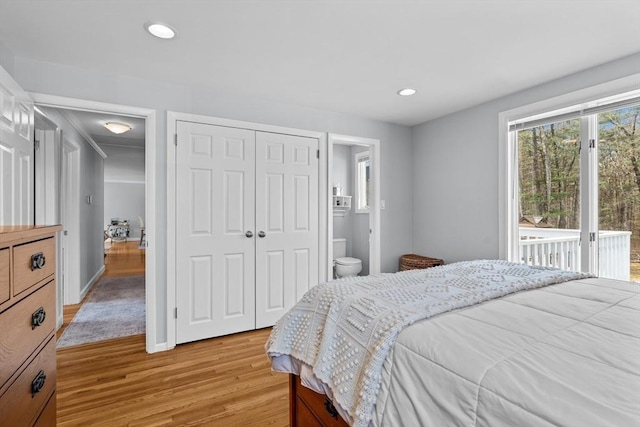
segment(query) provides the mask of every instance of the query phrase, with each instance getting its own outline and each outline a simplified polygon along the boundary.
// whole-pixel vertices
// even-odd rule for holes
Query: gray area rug
[[[96,285],[57,343],[58,348],[105,340],[114,338],[141,334],[145,334],[145,275],[137,276],[115,277],[102,278]]]

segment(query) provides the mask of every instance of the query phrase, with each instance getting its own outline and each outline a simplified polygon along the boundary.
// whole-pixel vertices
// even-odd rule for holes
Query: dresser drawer
[[[0,372],[0,389],[22,364],[47,337],[51,335],[55,328],[56,318],[56,312],[55,308],[56,294],[55,279],[16,304],[10,309],[0,313]],[[43,312],[44,316],[37,314]],[[34,322],[34,313],[36,318]],[[39,326],[35,325],[41,322]]]
[[[10,387],[5,394],[0,397],[0,420],[7,426],[13,426],[32,425],[42,409],[49,400],[56,387],[56,354],[55,339],[53,336],[47,344]],[[39,383],[41,388],[33,388]],[[43,374],[44,380],[37,381],[38,378],[42,379]]]
[[[54,274],[56,265],[55,248],[55,238],[49,238],[13,247],[14,285],[13,295],[15,296],[23,292],[35,284]],[[38,261],[34,267],[32,260],[34,256]]]
[[[57,405],[57,400],[55,392],[42,412],[34,426],[35,427],[56,427],[57,411],[56,413]]]
[[[10,248],[0,249],[0,304],[1,304],[9,300],[10,296]]]

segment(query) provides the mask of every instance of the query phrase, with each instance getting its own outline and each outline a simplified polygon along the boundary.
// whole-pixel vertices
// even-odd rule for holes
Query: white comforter
[[[442,314],[430,320],[419,322],[401,333],[390,355],[385,360],[381,370],[380,392],[374,395],[375,411],[366,418],[374,425],[432,426],[455,425],[499,425],[501,419],[504,425],[531,425],[534,419],[540,422],[547,418],[523,418],[521,424],[515,422],[520,418],[511,418],[511,414],[505,417],[491,418],[491,411],[485,412],[485,406],[493,410],[495,401],[499,407],[510,407],[507,403],[512,400],[503,400],[490,385],[492,380],[498,385],[506,383],[512,390],[507,393],[510,399],[511,392],[532,386],[538,388],[540,379],[535,365],[547,367],[554,365],[545,358],[561,360],[565,358],[558,345],[550,345],[539,338],[561,337],[575,326],[576,320],[567,323],[567,319],[585,312],[581,305],[586,303],[586,308],[597,308],[596,312],[587,311],[592,321],[599,310],[605,308],[598,299],[629,296],[637,296],[637,286],[623,283],[628,289],[614,292],[602,286],[596,288],[596,301],[590,301],[584,298],[584,289],[580,290],[577,296],[560,298],[562,302],[557,309],[565,314],[553,316],[547,310],[537,311],[516,302],[519,297],[526,294],[535,300],[542,298],[533,292],[544,292],[542,300],[550,299],[552,308],[554,300],[547,295],[556,295],[553,287],[538,291],[521,292],[515,295],[473,307],[460,309],[450,314]],[[352,327],[328,335],[331,339],[326,346],[324,334],[319,328],[318,318],[308,316],[320,305],[327,305],[326,312],[334,312],[335,306],[328,302],[314,303],[315,295],[305,295],[307,306],[300,310],[292,310],[285,321],[278,322],[267,346],[268,353],[272,357],[275,370],[299,373],[305,365],[292,360],[289,356],[314,366],[305,372],[311,372],[331,386],[332,390],[322,387],[340,403],[344,405],[345,390],[340,383],[336,389],[335,378],[343,382],[349,372],[342,366],[346,373],[326,372],[318,367],[333,365],[335,355],[351,351],[351,345],[357,345],[357,340],[344,341],[344,332],[353,337]],[[624,411],[613,410],[632,418],[640,400],[637,365],[627,363],[620,366],[625,366],[627,383],[622,386],[626,392],[628,405],[622,404]],[[455,279],[455,285],[447,284],[467,292],[478,287],[493,288],[493,281],[502,279],[494,278],[481,285],[477,279],[486,279],[485,275],[478,274],[475,281]],[[534,374],[528,373],[521,379],[512,376],[525,368],[510,366],[510,362],[526,353],[524,366],[528,358],[532,359],[531,368]],[[633,316],[613,321],[608,327],[634,329]],[[626,340],[623,347],[627,348],[625,361],[629,362],[629,356],[640,356],[636,335],[635,346]],[[485,316],[477,319],[465,314],[497,304],[497,314],[489,310]],[[348,413],[355,424],[362,423],[354,415],[354,406],[343,408],[343,414]],[[570,365],[565,372],[575,369],[581,370],[585,367],[570,358]],[[534,274],[516,269],[510,277]],[[537,347],[554,349],[559,355],[542,352]],[[342,300],[350,298],[344,289],[338,288]],[[347,354],[342,365],[350,365],[354,359]],[[439,269],[431,269],[428,275],[437,277]],[[505,366],[513,368],[503,374],[497,374]],[[614,409],[626,400],[619,400],[616,395]],[[329,328],[335,332],[337,327],[346,323],[336,323]],[[521,392],[525,402],[534,397]],[[317,352],[322,347],[329,347],[329,353]],[[553,320],[560,323],[544,326],[544,322]],[[455,305],[461,300],[461,295],[454,295]],[[508,288],[515,286],[515,282],[508,278]],[[533,414],[525,407],[519,407],[523,413]],[[408,278],[407,274],[396,276],[404,281]],[[583,337],[584,342],[589,343],[594,337]],[[428,288],[431,299],[436,288]],[[532,285],[527,289],[540,287],[539,283]],[[549,337],[540,335],[541,331],[549,333]],[[591,388],[602,386],[591,382]],[[495,268],[502,269],[505,265],[494,265]],[[350,305],[349,309],[360,309],[355,305]],[[367,405],[355,405],[356,410]],[[496,326],[490,327],[490,321],[494,321]],[[334,315],[323,315],[327,320]],[[551,412],[558,412],[551,405]],[[637,318],[635,324],[636,330],[639,323]],[[552,402],[559,402],[554,396]],[[574,397],[567,391],[566,396]],[[510,292],[500,292],[501,296]],[[358,329],[363,324],[357,322]],[[578,387],[579,395],[583,387]],[[450,276],[445,279],[451,283]],[[509,309],[502,308],[505,303]],[[442,271],[451,271],[442,267]],[[506,276],[503,271],[499,276]],[[539,315],[534,316],[532,310]],[[567,412],[563,408],[560,413]]]
[[[372,424],[376,426],[462,426],[513,427],[517,426],[640,427],[640,287],[634,283],[602,279],[583,279],[519,293],[415,323],[401,333],[384,365],[382,386],[377,398]]]

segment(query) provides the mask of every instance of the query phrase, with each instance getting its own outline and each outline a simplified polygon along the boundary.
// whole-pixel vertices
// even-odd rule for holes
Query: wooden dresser
[[[319,394],[308,388],[301,385],[299,376],[290,374],[290,426],[295,427],[348,427],[348,424],[340,416],[330,400],[324,394]]]
[[[0,424],[8,426],[56,426],[56,341],[55,337],[56,317],[56,232],[60,230],[61,226],[0,226]]]

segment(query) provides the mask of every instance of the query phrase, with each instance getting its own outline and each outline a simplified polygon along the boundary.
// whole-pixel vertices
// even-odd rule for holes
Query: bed
[[[275,371],[291,373],[291,425],[413,426],[640,426],[640,288],[636,283],[589,277],[583,274],[497,261],[471,261],[427,269],[341,280],[315,286],[275,326],[265,348]]]

